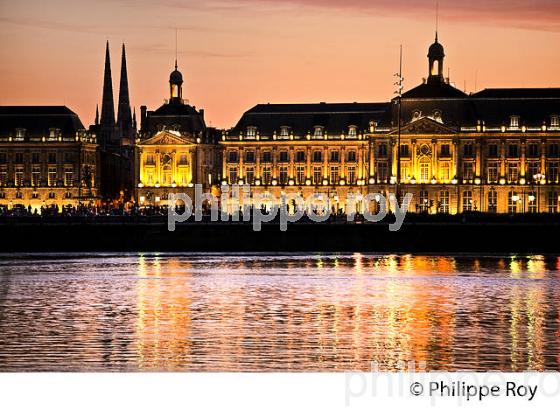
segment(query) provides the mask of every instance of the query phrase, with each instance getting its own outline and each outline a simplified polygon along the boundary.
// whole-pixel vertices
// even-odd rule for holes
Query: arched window
[[[162,163],[162,179],[161,184],[164,186],[171,186],[172,182],[172,176],[173,178],[172,171],[172,159],[170,155],[166,154],[163,156]]]

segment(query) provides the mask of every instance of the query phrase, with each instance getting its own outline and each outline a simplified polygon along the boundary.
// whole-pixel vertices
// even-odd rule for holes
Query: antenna
[[[438,40],[438,34],[439,16],[439,2],[440,1],[436,0],[436,23],[435,21],[436,29],[435,33],[436,43]]]
[[[475,77],[474,92],[478,91],[477,90],[477,82],[478,70],[475,70]]]
[[[179,29],[175,28],[175,68],[177,71],[177,67],[178,49],[178,30]]]

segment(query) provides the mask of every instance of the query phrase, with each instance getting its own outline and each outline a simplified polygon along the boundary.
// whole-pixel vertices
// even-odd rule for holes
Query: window
[[[287,151],[280,151],[279,156],[279,162],[289,162],[289,156]]]
[[[444,144],[440,146],[442,147],[441,148],[440,157],[449,157],[451,156],[450,151],[450,145],[448,144]]]
[[[305,183],[305,174],[306,174],[305,170],[305,166],[298,165],[296,168],[296,183],[299,185],[304,185]]]
[[[17,191],[15,197],[17,199],[23,199],[23,193],[21,191]]]
[[[534,175],[538,175],[540,168],[540,163],[538,162],[529,162],[527,167],[526,180],[530,182],[534,180]]]
[[[41,173],[40,171],[40,167],[33,166],[35,167],[32,168],[32,183],[33,187],[38,187],[40,184],[40,177]]]
[[[449,191],[442,191],[440,194],[440,200],[438,212],[443,213],[449,213],[449,209],[450,195]]]
[[[238,181],[238,171],[237,167],[230,167],[229,170],[229,183],[232,184],[236,184]]]
[[[330,154],[330,162],[339,162],[339,151],[331,151]]]
[[[560,116],[556,115],[552,115],[551,118],[551,127],[556,128],[560,127]]]
[[[24,162],[24,154],[20,152],[16,152],[18,153],[15,153],[15,163],[18,164],[23,164]]]
[[[517,211],[517,204],[519,200],[519,196],[514,192],[508,192],[508,213],[516,213]]]
[[[314,151],[313,154],[313,162],[319,163],[322,162],[322,152],[320,151]]]
[[[420,162],[420,183],[428,183],[430,180],[430,166],[429,162],[427,160]]]
[[[23,167],[16,167],[15,172],[15,186],[19,187],[23,186],[23,171],[24,173]]]
[[[510,144],[512,145],[508,145],[508,157],[511,158],[518,158],[519,156],[519,150],[518,145],[514,144]]]
[[[272,161],[272,155],[271,151],[266,151],[262,152],[262,162],[265,163],[271,163]]]
[[[189,164],[188,158],[187,154],[181,154],[179,157],[179,161],[178,165],[185,166]]]
[[[2,152],[1,154],[0,152],[0,164],[6,164],[7,160],[7,156],[6,153]]]
[[[296,162],[300,162],[299,163],[307,161],[306,160],[306,155],[304,151],[297,151],[296,154]]]
[[[146,155],[146,165],[155,165],[155,158],[153,154],[150,154]]]
[[[53,164],[55,164],[57,162],[56,153],[50,152],[48,154],[48,163]]]
[[[463,202],[462,206],[463,212],[468,212],[473,210],[473,206],[472,191],[464,191],[463,194],[462,202]]]
[[[228,154],[228,162],[233,163],[238,162],[238,152],[236,151],[229,151]]]
[[[280,137],[285,138],[289,137],[289,127],[285,126],[282,126],[280,129]]]
[[[553,191],[548,193],[548,212],[551,213],[557,213],[558,211],[558,205],[560,197],[558,196],[558,192],[553,192]]]
[[[56,198],[56,194],[53,192],[49,192],[48,197],[50,199],[54,199]]]
[[[74,161],[74,154],[71,152],[65,152],[64,155],[64,162],[67,163],[73,163]]]
[[[347,156],[347,162],[356,162],[357,154],[356,156],[356,151],[348,151]]]
[[[245,154],[245,161],[248,163],[254,163],[255,161],[255,152],[253,151],[247,151]]]
[[[65,194],[65,198],[67,199],[71,199],[72,197],[72,193],[70,192],[66,192]]]
[[[498,150],[498,145],[496,144],[491,144],[489,145],[488,146],[488,156],[491,158],[497,158],[499,157]]]
[[[410,154],[409,145],[408,145],[405,144],[400,146],[400,156],[405,158],[409,158],[410,156]]]
[[[49,140],[52,141],[57,139],[58,134],[58,130],[53,128],[52,127],[49,131]]]
[[[519,117],[517,116],[511,116],[510,119],[510,128],[518,128],[519,126]]]
[[[528,145],[527,150],[527,157],[531,158],[535,158],[539,157],[540,153],[539,152],[539,146],[536,144],[532,143]]]
[[[173,162],[171,156],[167,154],[165,154],[162,159],[162,179],[161,184],[164,186],[171,186],[174,181],[172,180],[173,176],[173,172],[172,170],[173,166]]]
[[[337,166],[331,166],[330,169],[330,181],[331,185],[337,185],[339,182],[339,167]]]
[[[40,154],[38,153],[32,153],[32,163],[35,164],[39,164],[40,162]]]
[[[388,151],[387,144],[381,144],[379,145],[378,146],[378,157],[383,158],[387,158]]]
[[[257,128],[255,127],[247,127],[247,139],[252,139],[256,138],[257,132]]]
[[[323,127],[318,126],[314,128],[314,138],[319,139],[323,137]]]
[[[547,147],[547,157],[550,158],[558,158],[559,156],[560,149],[559,148],[559,144],[549,144]]]
[[[347,169],[347,180],[348,184],[352,185],[356,183],[356,167],[354,166],[348,166]]]
[[[451,177],[450,172],[450,164],[449,162],[445,162],[441,164],[440,169],[440,180],[443,181],[449,181]]]
[[[422,190],[421,192],[420,190],[419,201],[419,208],[420,212],[425,213],[429,212],[429,202],[428,191]]]
[[[546,179],[550,182],[554,183],[558,183],[559,181],[558,176],[559,178],[558,166],[559,168],[558,162],[548,162],[546,165]]]
[[[263,168],[263,174],[262,172],[263,181],[264,185],[270,185],[272,181],[272,177],[271,168],[270,166],[266,166],[264,167]]]
[[[380,182],[386,182],[388,179],[388,164],[385,162],[379,162],[381,163],[377,163],[377,177]]]
[[[320,185],[322,181],[322,167],[317,167],[317,166],[313,168],[313,183],[316,185]]]
[[[25,129],[19,128],[17,129],[16,130],[16,141],[23,141],[25,136]]]
[[[488,175],[488,182],[491,183],[496,183],[498,182],[499,174],[498,175],[499,164],[496,162],[492,162],[488,163],[487,171]]]
[[[463,178],[464,180],[468,180],[470,181],[474,179],[474,163],[470,162],[468,162],[463,164]]]
[[[488,194],[488,212],[491,213],[496,213],[497,211],[498,196],[497,192],[493,189],[491,189]]]
[[[528,201],[528,209],[529,213],[537,213],[538,203],[537,193],[535,192],[529,192],[528,197],[527,195]]]
[[[68,187],[69,187],[73,185],[73,170],[70,168],[69,168],[65,170],[65,178],[64,176],[65,186]]]
[[[0,191],[0,199],[5,199],[5,192]]]
[[[288,167],[286,166],[281,166],[279,169],[279,181],[280,185],[287,185],[288,181]]]
[[[354,126],[350,126],[349,128],[348,137],[351,138],[356,138],[357,136],[357,128]]]
[[[39,197],[39,193],[37,192],[32,192],[32,199],[38,199]]]
[[[474,151],[473,144],[465,144],[463,147],[463,156],[466,158],[473,158],[474,156]]]
[[[507,174],[508,182],[513,183],[517,182],[518,178],[518,165],[515,163],[508,163],[507,166]]]
[[[7,177],[8,175],[6,170],[5,169],[1,169],[3,170],[0,170],[0,186],[4,187],[5,186],[7,185]]]

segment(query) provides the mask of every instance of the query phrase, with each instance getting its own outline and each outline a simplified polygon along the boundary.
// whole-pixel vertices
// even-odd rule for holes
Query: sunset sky
[[[145,105],[154,110],[168,97],[168,80],[175,56],[175,29],[178,28],[178,61],[185,80],[183,96],[198,108],[205,108],[207,124],[219,127],[232,127],[244,112],[257,103],[387,101],[393,94],[393,74],[398,70],[398,47],[403,43],[405,88],[413,88],[427,75],[427,48],[433,42],[435,26],[435,0],[165,0],[156,1],[141,0],[0,0],[0,105],[66,105],[78,113],[85,126],[93,122],[96,104],[101,102],[105,41],[110,40],[115,98],[117,103],[121,43],[126,42],[130,93],[133,106]],[[473,0],[469,1],[439,0],[439,37],[446,50],[446,66],[458,88],[474,91],[477,77],[477,89],[489,87],[560,87],[560,2],[556,0]]]

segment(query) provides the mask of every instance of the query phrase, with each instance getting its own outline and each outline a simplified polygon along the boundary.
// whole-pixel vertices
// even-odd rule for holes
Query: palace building
[[[37,209],[42,207],[57,206],[61,208],[68,205],[75,206],[81,203],[86,205],[96,201],[98,190],[98,158],[96,136],[87,132],[76,114],[65,106],[1,106],[0,111],[0,208],[10,209],[19,207]]]
[[[198,110],[184,100],[182,91],[183,77],[175,61],[175,70],[170,74],[169,82],[170,98],[160,107],[154,111],[147,111],[147,107],[141,106],[141,127],[135,146],[135,168],[136,202],[142,206],[166,206],[169,193],[187,193],[194,199],[194,184],[201,184],[205,191],[210,191],[214,185],[219,185],[219,165],[220,151],[217,142],[219,137],[215,129],[206,126],[203,110]]]
[[[224,184],[250,184],[253,192],[268,193],[278,199],[281,193],[299,193],[304,197],[313,192],[328,195],[334,210],[345,211],[349,192],[352,200],[366,193],[395,194],[398,183],[401,194],[412,193],[414,197],[409,210],[413,212],[438,213],[458,213],[472,211],[499,213],[534,212],[559,212],[560,112],[560,89],[488,89],[469,95],[454,87],[443,75],[445,52],[437,38],[428,51],[428,77],[418,86],[387,103],[258,105],[245,113],[235,127],[222,135],[223,156],[222,171]]]

